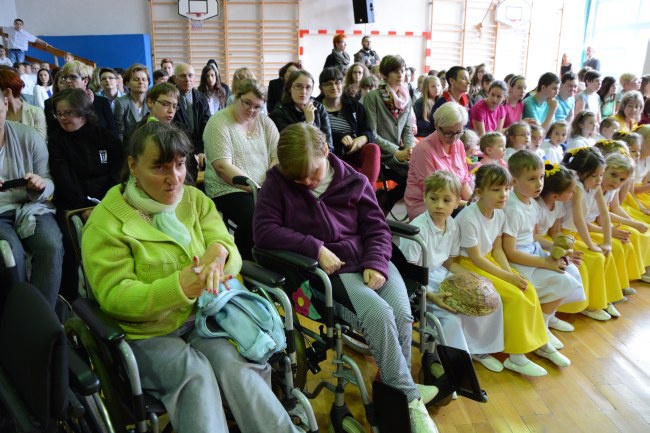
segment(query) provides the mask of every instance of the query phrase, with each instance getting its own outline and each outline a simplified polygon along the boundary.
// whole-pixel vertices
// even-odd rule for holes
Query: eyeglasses
[[[76,111],[72,110],[65,110],[67,111],[53,113],[55,114],[52,116],[56,119],[61,119],[75,117],[79,117],[78,113]]]
[[[460,137],[463,133],[465,131],[446,132],[444,132],[440,127],[439,129],[440,133],[446,138]]]
[[[336,86],[337,87],[341,87],[342,85],[342,81],[338,80],[333,80],[335,81],[329,81],[327,82],[322,84],[323,87],[332,88]]]
[[[252,110],[250,111],[258,112],[262,110],[263,109],[263,105],[256,105],[254,104],[250,101],[244,98],[240,98],[241,103],[245,106],[247,110]]]
[[[306,91],[309,93],[313,90],[313,87],[310,85],[304,86],[300,84],[295,84],[291,86],[291,89],[299,91],[299,92]]]
[[[81,79],[86,78],[88,77],[82,77],[78,75],[74,74],[67,74],[69,75],[65,75],[61,76],[61,79],[65,81],[75,81]]]
[[[165,108],[167,109],[171,108],[174,112],[175,111],[178,109],[178,104],[163,100],[156,100],[154,101],[158,103],[161,105]]]

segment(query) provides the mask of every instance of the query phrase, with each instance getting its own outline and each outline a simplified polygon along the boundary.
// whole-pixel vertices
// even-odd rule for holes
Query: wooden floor
[[[617,305],[622,314],[621,318],[600,323],[581,315],[562,315],[564,319],[574,324],[576,330],[571,333],[554,332],[566,346],[561,352],[572,361],[572,365],[563,369],[554,367],[551,362],[531,354],[530,358],[544,366],[550,375],[539,378],[528,378],[507,370],[494,374],[476,363],[476,369],[482,388],[487,390],[489,401],[483,404],[461,398],[444,407],[429,409],[441,433],[535,432],[554,433],[575,432],[602,433],[625,432],[633,433],[650,432],[650,286],[643,283],[632,284],[638,291],[628,302]],[[327,431],[329,410],[332,400],[331,393],[323,392],[313,404],[321,431]],[[346,400],[355,417],[367,427],[357,390],[350,386],[346,395]],[[376,366],[372,359],[354,354],[369,384],[376,372]],[[312,388],[321,376],[329,377],[331,363],[321,363],[324,371],[317,376],[310,375],[308,383]],[[413,349],[413,373],[416,378],[420,367],[419,350]]]

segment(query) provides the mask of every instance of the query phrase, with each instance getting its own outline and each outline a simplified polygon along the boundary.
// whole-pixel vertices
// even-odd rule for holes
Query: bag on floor
[[[220,284],[218,294],[211,294],[206,291],[198,298],[198,310],[195,322],[198,334],[206,338],[228,338],[234,343],[241,355],[251,361],[263,364],[267,362],[272,355],[286,348],[286,339],[281,318],[274,305],[266,299],[250,291],[238,280],[234,278],[228,281],[229,291],[224,284]]]

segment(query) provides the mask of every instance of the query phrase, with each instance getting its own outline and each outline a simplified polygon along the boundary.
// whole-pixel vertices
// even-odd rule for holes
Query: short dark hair
[[[94,110],[93,104],[90,98],[83,89],[74,89],[65,89],[53,96],[52,103],[52,111],[56,114],[57,106],[61,101],[66,101],[72,110],[76,112],[78,116],[83,117],[90,123],[97,124],[97,116]]]
[[[380,63],[379,69],[381,73],[384,77],[388,77],[389,73],[394,72],[403,68],[405,68],[406,64],[404,60],[401,56],[397,55],[387,55],[383,57]]]
[[[19,22],[23,24],[24,24],[24,21],[22,19],[18,18],[17,17],[14,21],[14,23]]]
[[[596,79],[601,77],[601,74],[596,70],[590,70],[592,71],[587,71],[584,76],[584,83],[593,81]]]
[[[447,70],[445,74],[445,78],[449,86],[451,86],[451,81],[449,80],[453,79],[456,80],[458,76],[458,74],[462,71],[467,71],[467,68],[466,68],[462,66],[454,66]]]
[[[339,68],[335,67],[328,67],[321,72],[319,76],[319,85],[323,85],[325,83],[329,81],[336,80],[343,81],[343,73]]]
[[[297,62],[289,62],[279,69],[279,77],[284,80],[284,76],[290,67],[294,67],[299,70],[303,69],[301,63]]]
[[[573,80],[578,78],[576,74],[574,72],[570,71],[569,71],[567,72],[566,72],[562,75],[561,82],[563,84],[568,81]]]
[[[540,76],[539,80],[538,81],[537,91],[541,91],[542,87],[545,86],[547,87],[553,84],[558,84],[561,82],[560,81],[556,74],[555,74],[551,72],[547,72]]]

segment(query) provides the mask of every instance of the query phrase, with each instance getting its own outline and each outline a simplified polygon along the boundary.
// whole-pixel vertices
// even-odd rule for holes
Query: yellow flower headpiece
[[[553,163],[548,160],[547,159],[544,163],[545,175],[547,177],[549,177],[560,171],[560,165],[556,163]]]
[[[630,133],[629,131],[621,130],[617,130],[616,133],[619,137],[625,137],[630,135]]]
[[[590,147],[588,146],[581,146],[583,147],[578,147],[571,149],[565,151],[573,156],[575,156],[582,151],[590,149]]]
[[[602,140],[598,140],[596,143],[596,145],[600,147],[607,148],[617,145],[617,141],[615,140],[608,140],[604,139]]]
[[[632,128],[632,132],[636,132],[645,125],[637,124],[639,125],[637,125]]]
[[[471,173],[471,175],[475,176],[477,172],[480,167],[480,165],[477,166],[473,169],[472,169],[470,173]]]

